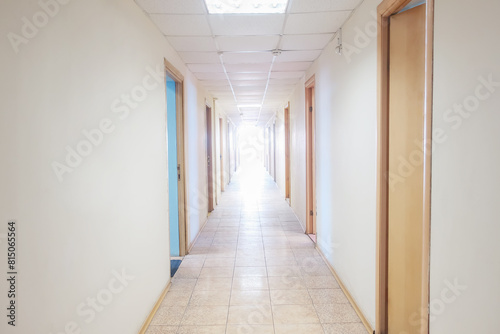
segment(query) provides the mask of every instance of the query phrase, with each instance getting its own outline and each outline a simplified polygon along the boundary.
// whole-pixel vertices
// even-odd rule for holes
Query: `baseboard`
[[[158,300],[155,304],[152,310],[149,315],[146,319],[142,326],[140,332],[139,330],[139,334],[145,334],[150,325],[150,324],[159,308],[171,286],[171,282],[170,280],[166,287],[161,294]]]
[[[363,313],[350,293],[337,274],[333,267],[326,258],[320,248],[316,246],[316,249],[319,253],[329,268],[339,285],[341,289],[344,293],[357,314],[361,320],[364,326],[369,334],[373,334],[374,331],[370,324]]]
[[[208,221],[208,216],[198,232],[195,238],[192,243],[188,246],[188,254],[190,253],[193,247],[196,243],[196,242],[200,236],[201,233],[206,225]]]

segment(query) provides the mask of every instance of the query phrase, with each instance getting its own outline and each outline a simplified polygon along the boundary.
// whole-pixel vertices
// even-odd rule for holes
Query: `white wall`
[[[372,326],[375,324],[376,177],[376,128],[377,124],[376,85],[377,70],[376,59],[376,29],[371,35],[364,32],[366,27],[376,27],[376,21],[371,15],[380,1],[366,0],[343,28],[344,56],[335,55],[336,40],[328,46],[306,75],[306,79],[315,74],[316,114],[316,180],[318,246],[330,262]],[[304,81],[300,81],[291,102],[292,122],[292,206],[305,228],[306,211],[305,122]]]
[[[276,176],[277,176],[276,180],[281,196],[285,197],[286,180],[285,171],[286,166],[285,163],[286,159],[285,152],[285,136],[284,113],[284,109],[280,109],[277,113],[275,118],[276,124]]]
[[[169,280],[169,258],[167,168],[163,60],[164,56],[186,75],[186,103],[189,114],[198,111],[198,85],[159,31],[132,1],[110,0],[70,1],[61,7],[36,34],[19,46],[19,53],[15,53],[7,38],[2,38],[0,52],[0,90],[2,105],[0,116],[0,146],[2,157],[0,168],[0,234],[6,233],[7,219],[16,219],[19,225],[19,241],[18,322],[15,330],[0,321],[0,333],[61,333],[75,325],[86,333],[136,333]],[[51,166],[54,161],[64,163],[67,146],[75,148],[86,140],[81,131],[97,128],[103,119],[109,119],[113,132],[103,135],[103,140],[72,172],[63,175],[63,182],[59,181]],[[10,32],[21,34],[23,16],[31,20],[33,15],[41,11],[37,1],[4,0],[0,5],[0,28],[4,37]],[[122,270],[134,277],[121,292],[111,295],[113,299],[92,319],[75,309],[90,298],[104,298],[111,282],[116,290],[121,285],[113,279],[113,272]],[[155,86],[127,117],[113,111],[110,105],[124,94],[139,93],[146,77],[146,86]],[[150,79],[148,69],[159,67],[159,82]],[[0,257],[5,258],[5,240],[1,240]],[[1,280],[0,291],[6,291],[6,280]],[[6,273],[5,261],[0,261],[0,271]],[[196,164],[196,159],[188,152],[189,163]],[[7,297],[2,292],[1,303],[6,306]],[[123,102],[114,106],[125,110]],[[195,144],[190,149],[199,149]]]
[[[461,334],[472,333],[497,334],[500,327],[498,312],[500,308],[500,247],[499,243],[500,227],[499,221],[500,213],[500,179],[499,175],[500,161],[499,137],[500,129],[500,46],[498,42],[500,2],[484,0],[475,1],[472,8],[467,0],[437,0],[435,10],[435,64],[433,125],[435,131],[443,131],[442,140],[436,146],[433,156],[432,183],[431,298],[431,310],[433,317],[430,328],[432,334],[449,333]],[[488,90],[481,81],[490,76],[496,84]],[[464,115],[449,110],[465,104],[472,112],[463,107]],[[455,293],[447,287],[449,283],[455,284],[455,279],[460,287]]]

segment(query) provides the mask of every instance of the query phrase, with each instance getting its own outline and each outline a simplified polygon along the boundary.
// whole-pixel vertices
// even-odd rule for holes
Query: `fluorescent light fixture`
[[[242,105],[237,105],[238,108],[259,108],[263,105],[259,104],[240,104]]]
[[[208,11],[211,14],[276,14],[285,13],[288,4],[288,0],[205,0]]]

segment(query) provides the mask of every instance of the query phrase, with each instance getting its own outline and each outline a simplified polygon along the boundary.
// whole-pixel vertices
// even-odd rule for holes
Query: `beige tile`
[[[301,267],[301,271],[303,276],[305,277],[316,276],[332,276],[332,274],[329,268],[325,265],[319,265],[317,266]]]
[[[176,334],[178,329],[178,326],[150,326],[146,332],[146,334]]]
[[[312,304],[312,301],[307,290],[271,290],[271,303],[274,305],[289,305],[308,304]]]
[[[268,266],[268,276],[272,277],[275,276],[296,277],[300,277],[302,276],[302,272],[300,267],[296,266]]]
[[[226,277],[233,277],[233,275],[234,267],[203,267],[201,271],[199,278],[206,278],[215,277],[219,278]]]
[[[199,306],[206,305],[221,305],[225,306],[229,305],[229,301],[231,293],[231,290],[198,290],[194,291],[191,297],[190,301],[190,305],[195,305]]]
[[[192,291],[197,283],[197,279],[190,279],[174,278],[173,277],[171,286],[169,290],[170,291]]]
[[[366,328],[361,324],[363,323],[343,323],[339,324],[323,324],[325,334],[366,334],[367,332]]]
[[[244,334],[248,333],[249,334],[275,334],[273,325],[265,325],[247,324],[243,324],[241,325],[228,325],[227,327],[226,334]]]
[[[311,334],[322,334],[324,333],[323,328],[321,324],[295,324],[291,325],[281,324],[276,324],[275,327],[275,334],[306,334],[304,333]]]
[[[172,326],[179,325],[183,316],[186,307],[160,307],[156,313],[150,325],[161,325]]]
[[[309,292],[314,304],[329,304],[350,303],[341,289],[310,289]]]
[[[238,267],[253,267],[264,266],[266,265],[266,261],[264,257],[260,257],[237,257],[236,259],[235,266]]]
[[[252,324],[265,325],[267,324],[272,325],[272,313],[270,305],[261,304],[263,305],[249,306],[230,305],[229,309],[228,324]]]
[[[275,324],[310,324],[319,323],[319,319],[315,309],[312,304],[310,305],[273,305],[273,316]]]
[[[181,323],[183,325],[194,325],[198,326],[205,325],[226,325],[227,319],[228,306],[191,306],[190,304],[187,308]]]
[[[204,267],[233,267],[235,262],[235,258],[207,258],[204,263]]]
[[[354,322],[360,322],[360,320],[356,313],[350,304],[315,304],[316,311],[322,323],[331,323]]]
[[[190,267],[187,267],[183,268],[179,268],[175,274],[174,277],[177,278],[198,278],[200,274],[202,268],[200,267],[196,267],[192,268]]]
[[[230,305],[251,305],[266,304],[270,304],[270,297],[269,290],[233,290],[231,294],[231,298]]]
[[[215,325],[213,326],[183,326],[179,327],[178,334],[225,334],[226,326],[222,325]]]
[[[269,257],[267,258],[266,259],[266,263],[268,267],[285,266],[296,266],[298,265],[297,260],[293,257]]]
[[[335,289],[340,287],[333,276],[311,276],[306,278],[305,281],[308,289]]]
[[[223,278],[215,277],[211,277],[209,278],[202,278],[198,279],[197,283],[194,290],[196,291],[199,290],[224,290],[231,289],[233,279],[230,277]]]
[[[306,285],[304,281],[301,277],[292,277],[282,276],[280,277],[268,277],[269,283],[269,288],[272,290],[297,289],[306,289]]]
[[[245,277],[252,276],[261,277],[265,277],[267,276],[267,272],[266,267],[262,266],[263,267],[253,267],[247,266],[249,267],[236,267],[234,273],[234,277]]]
[[[175,291],[169,290],[161,304],[161,307],[186,306],[188,305],[191,295],[192,290],[180,291]]]
[[[236,290],[268,290],[269,288],[267,277],[235,277],[233,280],[233,289]]]
[[[186,259],[182,260],[180,267],[181,268],[189,267],[193,267],[197,268],[198,267],[202,267],[205,261],[205,259],[201,258],[188,258],[190,259]]]

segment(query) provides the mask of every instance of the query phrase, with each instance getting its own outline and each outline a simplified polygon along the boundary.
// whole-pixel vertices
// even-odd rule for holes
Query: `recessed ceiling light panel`
[[[287,8],[288,0],[205,0],[208,11],[211,14],[274,14],[285,13]]]

